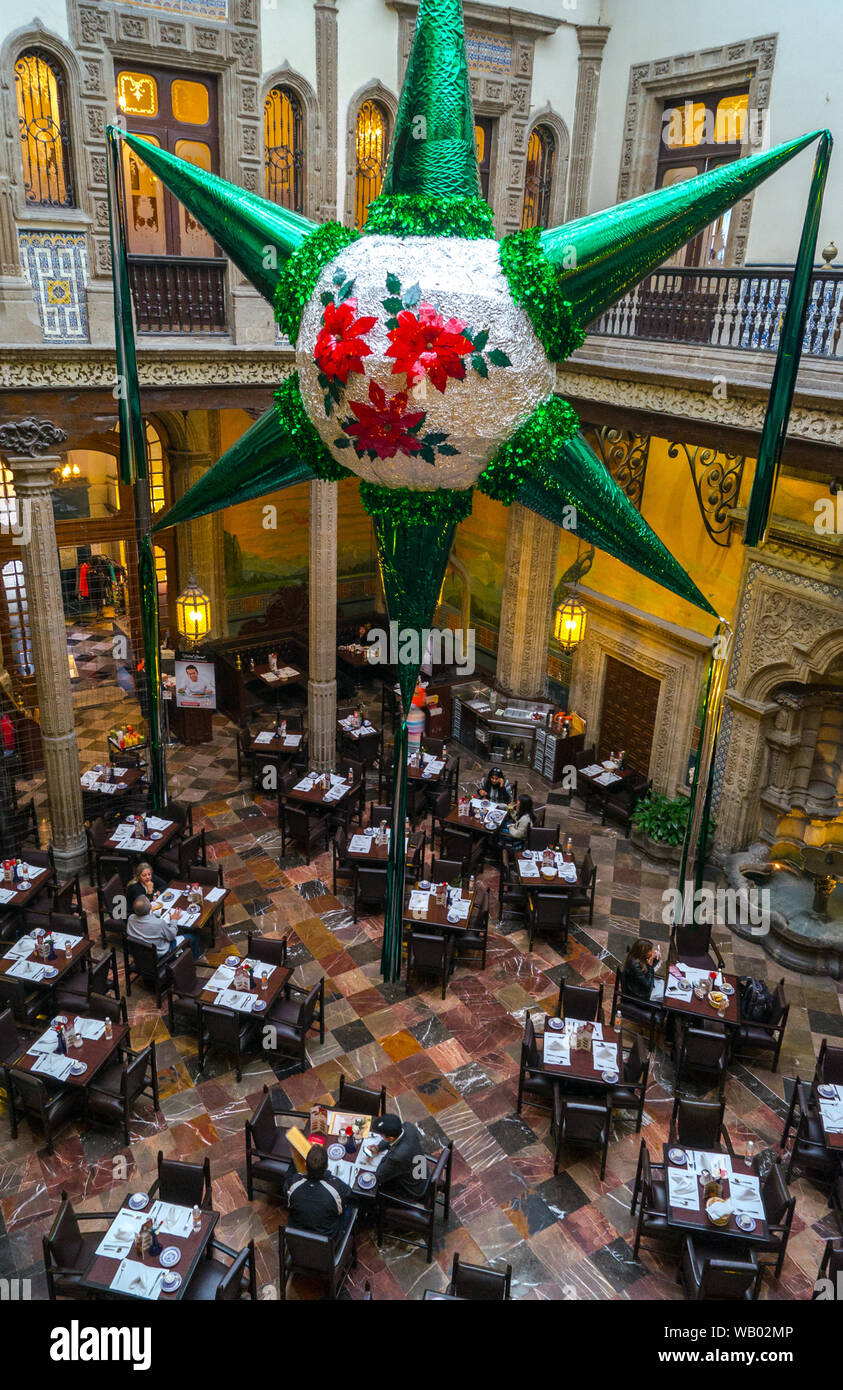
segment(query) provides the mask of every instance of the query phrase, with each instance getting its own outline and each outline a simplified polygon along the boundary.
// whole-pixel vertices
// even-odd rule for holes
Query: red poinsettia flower
[[[363,373],[362,359],[371,354],[371,349],[365,342],[362,335],[370,331],[377,321],[375,316],[356,317],[357,299],[349,299],[338,305],[329,302],[326,306],[323,317],[323,326],[318,335],[314,351],[315,360],[323,374],[331,380],[337,379],[346,386],[350,372]]]
[[[425,419],[425,411],[407,411],[407,392],[401,392],[389,397],[375,381],[370,381],[368,394],[371,405],[364,402],[350,402],[350,407],[357,420],[344,423],[344,432],[355,439],[355,450],[359,455],[372,451],[379,459],[393,458],[399,451],[409,456],[422,449],[422,442],[412,433]]]
[[[473,350],[473,343],[462,334],[466,322],[453,318],[445,321],[432,305],[422,302],[418,308],[418,316],[410,310],[402,310],[397,317],[397,326],[388,333],[391,345],[386,354],[394,358],[393,374],[406,373],[407,386],[412,387],[426,374],[439,392],[445,392],[448,377],[459,380],[465,379],[466,369],[461,358]]]

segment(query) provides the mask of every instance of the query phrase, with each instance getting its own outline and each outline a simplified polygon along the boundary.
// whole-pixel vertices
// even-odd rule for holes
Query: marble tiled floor
[[[156,1041],[161,1082],[161,1113],[139,1109],[127,1151],[118,1132],[70,1126],[51,1157],[26,1124],[11,1142],[5,1116],[0,1116],[0,1275],[30,1277],[37,1297],[45,1297],[39,1246],[64,1189],[85,1210],[113,1210],[128,1192],[152,1183],[158,1150],[181,1159],[210,1157],[220,1239],[237,1248],[254,1237],[258,1254],[258,1281],[265,1297],[277,1296],[277,1228],[284,1212],[271,1196],[247,1202],[244,1184],[244,1122],[265,1084],[280,1086],[293,1108],[336,1096],[340,1073],[386,1088],[390,1107],[420,1127],[430,1152],[450,1138],[455,1144],[452,1216],[439,1230],[434,1261],[387,1237],[381,1250],[365,1229],[349,1295],[357,1299],[369,1279],[375,1298],[419,1298],[424,1287],[444,1288],[455,1250],[466,1260],[510,1262],[514,1298],[673,1299],[681,1296],[672,1259],[644,1252],[634,1264],[629,1205],[640,1139],[625,1118],[616,1120],[603,1182],[597,1157],[571,1150],[554,1178],[548,1116],[526,1103],[520,1118],[514,1111],[524,1010],[538,1016],[554,1003],[560,979],[604,983],[610,997],[615,961],[635,935],[667,939],[660,911],[668,876],[642,860],[630,842],[575,807],[558,814],[579,855],[589,845],[599,867],[594,923],[576,926],[564,955],[542,939],[529,954],[523,923],[516,914],[493,921],[486,969],[459,966],[443,1002],[437,989],[407,996],[403,982],[385,985],[379,971],[381,922],[367,918],[353,924],[346,895],[330,892],[330,856],[281,858],[273,801],[257,801],[237,782],[233,729],[216,718],[212,744],[170,751],[170,794],[194,803],[194,825],[206,827],[210,855],[223,866],[232,894],[224,937],[208,958],[209,967],[225,954],[227,942],[244,943],[247,929],[288,935],[297,984],[326,977],[327,1029],[325,1045],[309,1044],[310,1069],[301,1074],[257,1056],[245,1069],[241,1084],[216,1055],[197,1076],[196,1041],[188,1033],[171,1034],[149,995],[137,985],[129,1002],[133,1047]],[[776,1144],[782,1128],[784,1077],[809,1074],[822,1036],[843,1037],[840,992],[832,982],[784,973],[792,1007],[779,1076],[757,1065],[736,1064],[728,1081],[726,1123],[737,1148],[751,1135],[764,1147]],[[793,1235],[782,1278],[764,1277],[764,1299],[808,1298],[826,1237],[837,1232],[821,1190],[799,1178]],[[671,1060],[659,1050],[652,1068],[643,1136],[655,1156],[666,1138],[672,1087]],[[782,973],[759,948],[721,930],[717,937],[730,968],[776,981]],[[79,721],[83,765],[101,758],[112,710],[84,710]],[[287,1296],[316,1298],[319,1288],[296,1279]],[[483,875],[497,917],[497,872],[488,867]],[[95,924],[95,900],[85,896]]]

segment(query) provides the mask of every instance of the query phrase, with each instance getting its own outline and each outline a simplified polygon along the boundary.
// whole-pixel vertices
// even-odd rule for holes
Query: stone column
[[[566,215],[567,222],[588,212],[588,206],[597,112],[598,95],[603,53],[610,31],[610,27],[577,25],[576,29],[579,45],[578,77],[575,102],[569,183],[569,193]]]
[[[497,681],[505,691],[515,696],[531,699],[543,696],[546,684],[547,651],[550,636],[559,534],[557,526],[516,503],[510,507],[509,512],[497,664]]]
[[[308,720],[310,767],[325,771],[335,762],[337,689],[336,681],[337,531],[338,497],[336,483],[313,480],[310,485],[309,643]]]
[[[336,0],[314,0],[317,94],[321,132],[317,217],[319,221],[334,219],[337,215],[338,94],[338,33]]]
[[[0,427],[0,447],[12,472],[19,505],[22,562],[26,587],[28,615],[39,708],[40,726],[56,868],[60,880],[78,872],[86,863],[86,840],[83,820],[80,775],[52,499],[52,472],[62,461],[52,450],[64,442],[67,434],[46,421],[27,420]]]

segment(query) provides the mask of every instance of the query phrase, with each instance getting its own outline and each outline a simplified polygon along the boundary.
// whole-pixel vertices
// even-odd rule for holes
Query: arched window
[[[19,55],[14,69],[25,199],[28,204],[59,207],[75,206],[68,111],[67,85],[64,71],[56,59],[45,50],[35,49]]]
[[[545,227],[549,224],[552,188],[556,153],[556,138],[551,128],[545,125],[537,125],[530,134],[528,147],[525,192],[522,216],[522,229],[534,227]]]
[[[275,87],[267,95],[264,111],[265,143],[265,192],[268,199],[299,214],[304,212],[304,163],[302,103],[296,93],[286,87]]]
[[[154,515],[164,507],[166,500],[164,477],[163,450],[160,437],[157,431],[149,422],[145,422],[145,428],[150,492],[151,508]]]
[[[385,171],[388,148],[388,119],[385,109],[375,100],[366,100],[360,106],[357,117],[356,126],[355,225],[361,229],[365,223],[369,205],[380,192]]]
[[[2,585],[9,630],[11,649],[15,670],[20,676],[34,676],[34,669],[28,611],[28,602],[22,560],[14,559],[5,563],[2,568]]]

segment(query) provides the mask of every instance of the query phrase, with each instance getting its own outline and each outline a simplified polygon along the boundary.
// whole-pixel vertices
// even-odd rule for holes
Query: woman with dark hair
[[[518,804],[515,814],[514,824],[504,827],[504,833],[509,840],[517,842],[522,845],[526,842],[527,836],[530,828],[533,824],[533,799],[528,795],[524,794],[519,797]]]
[[[656,982],[656,970],[661,960],[660,948],[649,939],[641,938],[630,949],[624,965],[622,985],[624,993],[641,1000],[650,1001]]]
[[[509,804],[513,798],[512,786],[500,767],[496,766],[491,768],[485,779],[480,785],[478,789],[481,796],[496,804]]]

